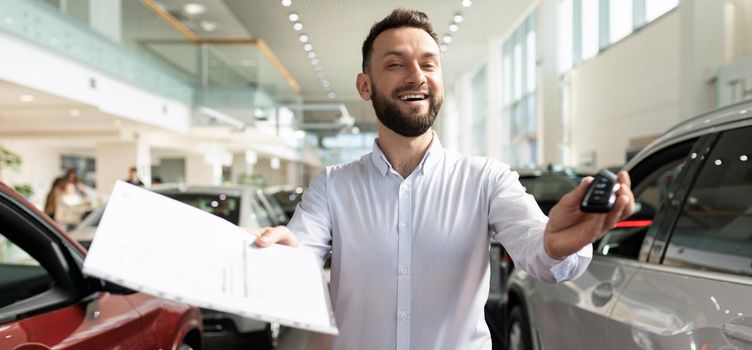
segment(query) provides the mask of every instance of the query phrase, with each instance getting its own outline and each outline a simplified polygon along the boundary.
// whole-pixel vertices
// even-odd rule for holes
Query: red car
[[[0,349],[160,349],[185,350],[202,348],[202,322],[199,310],[184,304],[164,300],[132,291],[99,279],[83,275],[81,269],[86,250],[65,234],[61,228],[4,184],[0,182]]]

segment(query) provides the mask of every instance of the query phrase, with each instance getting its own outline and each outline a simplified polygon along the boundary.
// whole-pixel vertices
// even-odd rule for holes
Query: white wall
[[[16,185],[27,184],[31,185],[34,191],[32,202],[36,205],[41,208],[55,178],[62,175],[61,170],[60,145],[52,142],[26,141],[2,141],[0,144],[18,155],[22,158],[22,164],[19,170],[3,169],[1,181],[10,186]]]
[[[576,67],[570,74],[572,90],[571,99],[572,124],[570,158],[578,165],[589,152],[595,151],[595,165],[599,167],[622,164],[626,161],[625,154],[630,139],[652,135],[662,132],[679,121],[680,63],[680,20],[678,12],[674,11],[644,27],[639,31],[610,47],[600,54]]]

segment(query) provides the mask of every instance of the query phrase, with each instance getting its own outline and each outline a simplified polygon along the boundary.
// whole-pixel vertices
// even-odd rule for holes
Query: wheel
[[[192,346],[186,343],[183,343],[179,346],[178,350],[194,350]]]
[[[532,350],[530,326],[526,316],[519,305],[515,305],[510,312],[508,321],[508,340],[507,342],[509,350]]]

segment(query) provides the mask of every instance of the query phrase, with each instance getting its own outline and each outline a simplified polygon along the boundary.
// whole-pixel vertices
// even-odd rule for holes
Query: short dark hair
[[[434,32],[428,16],[424,13],[416,10],[410,10],[402,8],[397,8],[391,12],[388,16],[373,25],[370,30],[369,34],[363,43],[362,50],[362,66],[363,72],[367,72],[370,67],[371,57],[373,49],[373,44],[376,38],[383,32],[390,29],[405,27],[411,27],[421,29],[428,33],[434,39],[438,46],[439,42],[438,35]]]

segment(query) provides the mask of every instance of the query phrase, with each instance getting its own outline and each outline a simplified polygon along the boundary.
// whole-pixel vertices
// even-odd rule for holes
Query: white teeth
[[[401,97],[400,99],[404,101],[411,99],[424,99],[425,97],[425,95],[421,95],[417,94],[419,95],[406,95]]]

